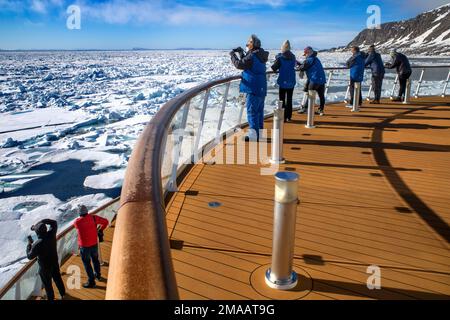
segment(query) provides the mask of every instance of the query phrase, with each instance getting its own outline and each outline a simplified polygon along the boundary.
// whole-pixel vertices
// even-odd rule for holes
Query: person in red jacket
[[[88,276],[88,282],[82,285],[85,288],[94,288],[96,284],[94,279],[101,280],[101,272],[98,249],[98,226],[100,226],[101,233],[109,224],[108,220],[99,216],[89,214],[87,209],[83,204],[80,208],[80,217],[75,220],[74,225],[78,233],[78,242],[80,250],[80,253],[84,267]],[[92,268],[91,259],[94,268]]]

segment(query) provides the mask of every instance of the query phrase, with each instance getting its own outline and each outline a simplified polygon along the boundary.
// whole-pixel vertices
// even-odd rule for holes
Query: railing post
[[[415,93],[415,98],[418,98],[419,96],[419,91],[423,80],[425,69],[423,69],[422,68],[421,73],[418,83]]]
[[[293,262],[295,243],[296,217],[298,201],[298,186],[299,174],[292,172],[279,172],[275,174],[275,195],[274,216],[273,237],[272,260],[271,267],[266,271],[265,278],[266,284],[272,288],[282,290],[288,290],[294,288],[297,284],[298,280],[297,275],[293,270]]]
[[[404,99],[403,104],[408,104],[410,99],[411,89],[411,79],[407,79],[406,87],[405,91],[405,95]]]
[[[184,137],[187,121],[189,111],[190,107],[190,99],[185,105],[182,117],[180,128],[182,130],[182,134],[174,138],[177,138],[175,142],[174,151],[171,176],[168,186],[168,191],[173,192],[177,192],[178,190],[177,181],[177,177],[179,161],[182,149],[181,148]]]
[[[206,89],[205,94],[204,101],[200,117],[199,127],[195,139],[193,151],[193,163],[196,163],[198,159],[199,145],[201,137],[203,125],[204,123],[208,101],[209,97],[210,89]]]
[[[349,102],[348,99],[350,92],[350,81],[347,87],[346,93],[344,99],[344,103],[347,104]]]
[[[285,162],[283,156],[283,152],[284,120],[284,115],[283,102],[279,101],[278,105],[274,109],[273,121],[272,140],[272,156],[270,162],[274,164],[280,164]]]
[[[306,92],[304,92],[303,97],[301,103],[300,109],[299,110],[299,114],[303,108],[303,106],[307,103],[308,93]]]
[[[391,94],[391,101],[394,97],[394,96],[396,88],[399,78],[398,74],[397,74],[395,79]]]
[[[370,97],[373,89],[373,85],[371,84],[369,88],[369,89],[366,100],[369,101],[370,101]]]
[[[327,97],[329,89],[333,74],[333,70],[330,70],[327,81],[325,89],[325,94],[324,92],[325,97]]]
[[[230,88],[231,82],[228,82],[225,89],[224,96],[220,113],[218,123],[216,135],[216,141],[217,143],[220,141],[220,137],[221,129],[223,121],[225,110],[227,102],[229,90]]]
[[[448,84],[450,80],[450,68],[449,71],[446,81],[444,85],[443,91],[441,97],[445,97],[446,96],[446,92],[448,85]]]
[[[361,82],[355,82],[354,84],[353,101],[352,112],[358,112],[359,110],[360,99],[361,87]]]
[[[304,126],[307,128],[315,128],[314,123],[314,117],[316,93],[317,92],[313,90],[309,90],[308,93],[308,107],[307,120],[307,124]]]
[[[246,98],[245,95],[242,94],[241,97],[241,106],[239,114],[238,125],[240,127],[242,123],[243,114],[246,102]]]

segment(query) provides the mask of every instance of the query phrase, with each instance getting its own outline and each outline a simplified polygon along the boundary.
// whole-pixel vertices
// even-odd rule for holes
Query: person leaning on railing
[[[364,53],[360,51],[360,47],[356,46],[351,47],[352,56],[348,59],[346,63],[348,68],[350,68],[350,104],[346,106],[350,108],[353,104],[355,84],[356,82],[362,83],[364,78],[364,74],[366,57]],[[359,106],[363,105],[362,104],[362,93],[360,89],[359,94]]]
[[[109,224],[108,220],[96,215],[89,214],[86,206],[82,205],[80,208],[80,217],[74,221],[74,226],[78,233],[78,243],[83,264],[88,277],[88,282],[82,285],[85,288],[93,288],[96,286],[95,279],[100,280],[102,279],[101,274],[101,268],[99,258],[98,240],[103,241],[103,231]],[[92,268],[91,261],[93,265],[94,269]],[[101,228],[98,230],[98,225]]]
[[[376,52],[375,45],[371,45],[368,51],[368,55],[365,61],[365,67],[370,66],[372,73],[372,85],[374,92],[374,99],[369,104],[380,104],[381,95],[382,91],[382,85],[385,73],[384,65],[380,53]]]
[[[271,68],[275,72],[279,71],[279,74],[277,82],[279,86],[279,98],[283,103],[283,108],[285,109],[284,116],[284,122],[290,122],[292,117],[293,100],[293,96],[294,88],[296,84],[296,76],[295,71],[296,63],[296,59],[295,55],[291,51],[291,46],[289,40],[286,40],[282,45],[281,49],[281,53],[278,54],[274,63]]]
[[[261,48],[261,41],[256,35],[252,35],[248,40],[247,45],[248,51],[246,55],[241,47],[234,49],[230,52],[232,62],[237,69],[243,70],[239,91],[246,94],[246,104],[248,121],[250,129],[245,138],[246,141],[259,141],[260,132],[263,128],[264,122],[264,108],[265,98],[267,94],[266,64],[270,53]],[[239,57],[235,56],[239,53]]]
[[[28,243],[26,253],[29,260],[37,258],[39,269],[39,274],[45,289],[48,300],[54,300],[55,298],[54,292],[52,284],[52,278],[55,283],[62,298],[63,299],[66,293],[64,284],[60,272],[60,268],[58,260],[56,234],[57,236],[57,222],[50,219],[44,219],[31,227],[31,230],[35,232],[38,238],[38,240],[34,242],[30,235],[28,238]],[[47,225],[49,225],[49,229],[47,229]]]
[[[326,77],[324,69],[320,60],[317,56],[317,52],[312,49],[312,47],[308,46],[304,50],[305,61],[301,63],[297,61],[297,68],[301,71],[306,73],[307,77],[307,81],[305,87],[305,91],[308,92],[309,90],[316,91],[319,97],[320,101],[320,105],[319,109],[317,113],[321,116],[325,115],[324,114],[325,100],[325,89]],[[307,105],[301,107],[300,113],[305,112],[308,107]]]
[[[390,69],[396,69],[398,76],[400,86],[398,96],[392,100],[398,102],[403,101],[406,90],[407,81],[410,77],[412,73],[411,65],[408,58],[403,54],[398,52],[394,48],[390,53],[392,60],[390,63],[386,63],[386,67]]]

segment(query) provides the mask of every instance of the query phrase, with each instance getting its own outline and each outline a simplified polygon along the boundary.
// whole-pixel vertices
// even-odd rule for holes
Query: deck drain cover
[[[208,205],[210,208],[216,208],[221,206],[222,204],[219,202],[209,202]]]

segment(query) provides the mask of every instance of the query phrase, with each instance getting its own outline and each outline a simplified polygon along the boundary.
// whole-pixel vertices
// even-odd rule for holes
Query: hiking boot
[[[319,110],[315,113],[320,116],[324,116],[324,110],[322,109],[317,109]]]
[[[84,288],[95,288],[96,284],[95,282],[89,282],[89,281],[85,283],[82,285]]]
[[[300,108],[298,111],[298,114],[304,114],[306,112],[306,108],[302,108],[304,107]]]

